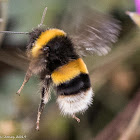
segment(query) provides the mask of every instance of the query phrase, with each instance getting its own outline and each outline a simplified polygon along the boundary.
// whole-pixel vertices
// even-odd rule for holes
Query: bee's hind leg
[[[45,105],[44,101],[45,91],[44,93],[45,88],[43,86],[41,96],[41,103],[39,105],[37,117],[36,128],[36,130],[39,130],[40,117],[42,112],[43,112]]]
[[[79,118],[74,115],[76,114],[73,114],[72,117],[73,118],[79,123],[80,123],[80,119]]]
[[[45,103],[46,105],[50,98],[50,93],[49,89],[51,88],[49,88],[50,82],[49,80],[45,83],[45,87],[44,85],[41,92],[41,103],[39,105],[37,116],[36,126],[36,130],[39,130],[39,128],[41,113],[43,112],[45,105]]]

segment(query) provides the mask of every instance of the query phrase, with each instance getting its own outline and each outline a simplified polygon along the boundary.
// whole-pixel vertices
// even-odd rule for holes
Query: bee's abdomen
[[[80,73],[82,74],[80,74],[72,79],[73,80],[68,81],[63,83],[58,86],[57,87],[57,93],[60,95],[72,95],[77,94],[81,92],[83,92],[90,88],[91,87],[90,80],[88,74]]]
[[[92,102],[92,98],[93,94],[87,69],[85,64],[81,58],[78,58],[58,68],[53,72],[51,76],[52,80],[56,87],[58,96],[57,102],[59,106],[59,107],[63,114],[72,115],[79,112],[84,112]]]

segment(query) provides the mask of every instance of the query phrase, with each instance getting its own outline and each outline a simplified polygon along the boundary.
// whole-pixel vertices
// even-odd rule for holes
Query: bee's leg
[[[47,105],[47,101],[48,102],[50,97],[50,93],[49,88],[50,80],[47,80],[43,83],[45,83],[43,89],[42,87],[41,98],[41,103],[39,105],[37,117],[36,128],[36,130],[39,130],[40,117],[42,112],[43,112],[45,105],[46,103]]]
[[[72,118],[76,119],[76,120],[79,124],[80,120],[79,118],[75,116],[75,113],[74,115],[73,113]]]
[[[37,117],[36,128],[36,130],[39,130],[39,125],[41,113],[43,112],[45,105],[44,101],[45,99],[44,100],[45,95],[46,91],[45,93],[45,88],[43,86],[41,94],[41,103],[39,105]]]
[[[27,70],[24,80],[20,88],[17,92],[16,94],[20,95],[20,93],[24,86],[29,80],[32,75],[32,73],[30,69],[28,70]]]

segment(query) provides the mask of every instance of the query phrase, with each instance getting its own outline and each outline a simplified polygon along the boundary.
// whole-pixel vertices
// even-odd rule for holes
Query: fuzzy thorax
[[[83,92],[73,95],[68,96],[60,95],[58,97],[57,102],[62,113],[62,114],[67,115],[73,115],[73,114],[81,112],[81,113],[85,111],[92,103],[92,99],[93,93],[92,88],[89,88],[87,91]]]

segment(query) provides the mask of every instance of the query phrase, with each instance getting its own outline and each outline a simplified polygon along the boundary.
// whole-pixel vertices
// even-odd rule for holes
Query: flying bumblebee
[[[28,70],[27,71],[22,85],[16,93],[20,95],[21,91],[33,74],[40,75],[42,85],[41,94],[41,102],[39,106],[37,118],[37,122],[36,129],[39,130],[39,125],[40,117],[45,105],[50,99],[50,87],[53,86],[56,92],[57,96],[57,102],[60,109],[63,115],[68,115],[80,122],[80,118],[77,118],[75,114],[84,112],[92,104],[93,90],[92,90],[88,71],[86,66],[82,58],[82,57],[87,55],[96,53],[99,55],[106,55],[110,50],[110,44],[116,42],[120,27],[115,19],[109,17],[103,16],[97,18],[97,20],[90,19],[83,19],[79,24],[77,29],[76,29],[74,34],[71,34],[71,36],[64,31],[56,28],[44,28],[43,23],[46,14],[47,8],[46,6],[41,21],[37,28],[34,29],[30,32],[19,32],[1,31],[1,33],[6,33],[25,34],[29,35],[29,43],[27,47],[27,55],[30,61]],[[94,25],[92,25],[92,20],[94,20]],[[88,23],[81,22],[85,20]],[[70,27],[72,25],[68,24]]]

